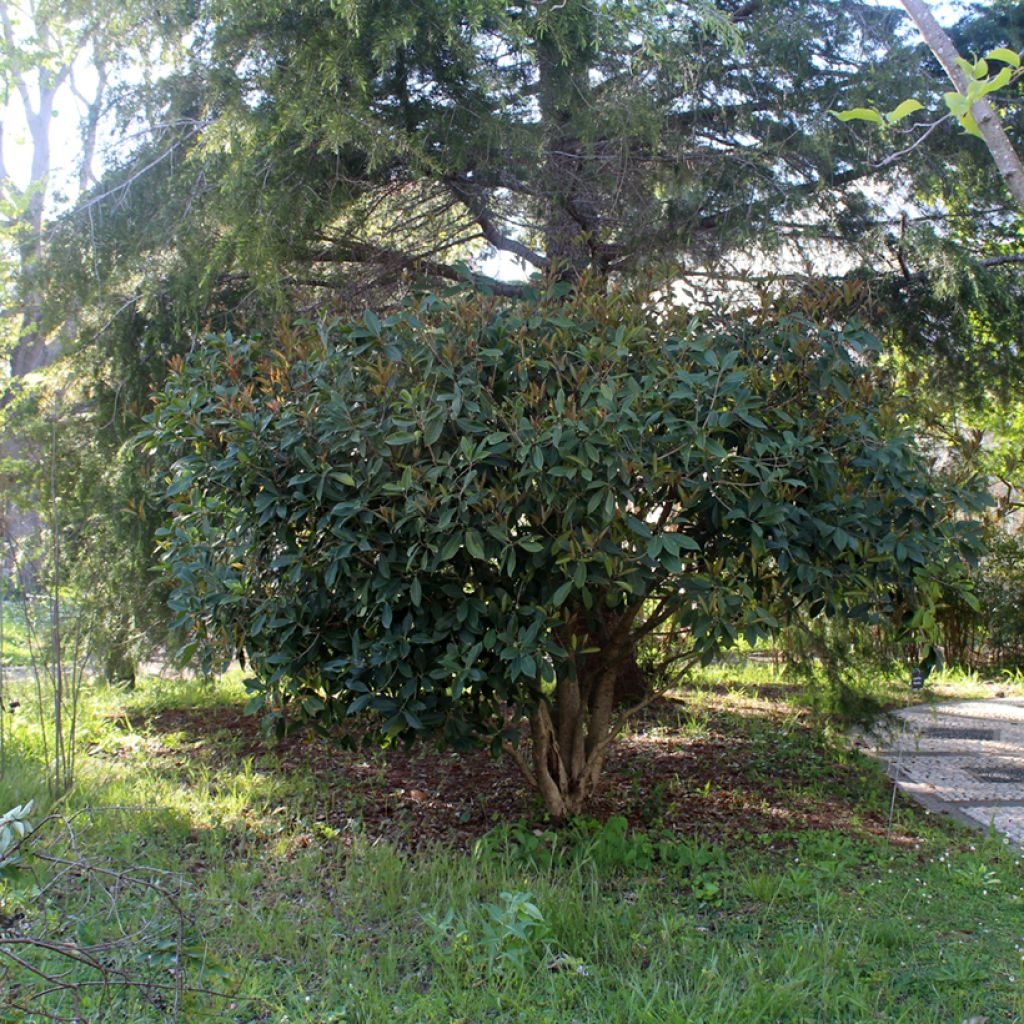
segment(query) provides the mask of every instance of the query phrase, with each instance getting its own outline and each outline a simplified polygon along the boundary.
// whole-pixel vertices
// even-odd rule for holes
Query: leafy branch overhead
[[[971,110],[980,100],[1016,82],[1021,76],[1021,57],[1015,51],[999,46],[972,63],[957,55],[955,64],[962,69],[968,84],[965,92],[954,91],[943,93],[943,100],[951,116],[955,118],[966,133],[979,138],[983,138]],[[860,107],[845,111],[830,111],[834,116],[845,122],[857,120],[872,122],[882,127],[895,126],[909,116],[926,108],[918,99],[906,99],[886,114],[872,107]],[[990,62],[1002,62],[1005,66],[993,75],[990,71]]]
[[[925,0],[901,0],[902,5],[915,24],[923,40],[940,64],[957,91],[943,94],[950,116],[956,119],[965,132],[979,138],[985,143],[1006,187],[1012,196],[1019,210],[1024,210],[1024,165],[1008,137],[1001,121],[988,97],[1020,79],[1021,58],[1017,52],[1003,45],[989,50],[986,56],[971,63],[959,54],[951,38],[938,22]],[[868,107],[850,112],[848,119],[856,117],[887,125],[900,108],[884,116]],[[1007,65],[994,74],[990,74],[989,61],[996,61]],[[934,124],[916,143],[900,155],[906,155],[930,134]]]

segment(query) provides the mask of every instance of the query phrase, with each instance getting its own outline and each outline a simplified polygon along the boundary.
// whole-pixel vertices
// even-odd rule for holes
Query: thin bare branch
[[[502,745],[502,750],[511,758],[529,786],[533,789],[538,790],[539,788],[536,776],[523,756],[519,748],[506,740]]]
[[[479,226],[484,238],[497,249],[509,252],[539,269],[548,269],[551,265],[549,259],[525,245],[501,232],[497,226],[493,215],[483,198],[474,191],[471,185],[457,178],[449,178],[445,180],[451,189],[465,205]]]

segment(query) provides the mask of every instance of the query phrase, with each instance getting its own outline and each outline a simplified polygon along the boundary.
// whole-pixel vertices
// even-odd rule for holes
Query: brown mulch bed
[[[409,849],[440,842],[465,849],[497,825],[523,821],[533,828],[545,828],[543,808],[508,759],[494,760],[484,751],[461,754],[439,751],[424,744],[410,749],[348,751],[304,732],[269,747],[260,733],[257,720],[230,706],[210,709],[172,709],[153,714],[134,726],[157,741],[147,754],[174,759],[182,768],[201,762],[213,770],[238,770],[251,757],[258,771],[288,779],[297,775],[311,783],[299,813],[306,821],[389,840]],[[812,829],[837,829],[857,835],[883,835],[887,829],[884,816],[858,805],[866,780],[858,768],[824,761],[815,777],[825,784],[812,789],[799,757],[775,760],[756,756],[750,733],[736,728],[737,708],[713,717],[692,737],[667,724],[666,711],[675,725],[680,705],[667,700],[614,745],[606,762],[603,783],[589,810],[596,819],[622,813],[634,826],[651,827],[717,841],[774,833],[784,842],[790,833]],[[779,732],[810,729],[794,719],[792,708],[752,701],[742,713],[778,717]],[[180,734],[184,743],[160,744],[160,737]]]

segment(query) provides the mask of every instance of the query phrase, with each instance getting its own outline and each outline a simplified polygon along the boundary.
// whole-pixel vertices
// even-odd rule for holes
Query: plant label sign
[[[921,690],[923,688],[924,680],[924,675],[922,669],[914,669],[911,674],[911,689],[915,691]]]

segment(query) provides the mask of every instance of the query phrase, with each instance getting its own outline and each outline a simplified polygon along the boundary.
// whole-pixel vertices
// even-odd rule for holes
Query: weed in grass
[[[810,900],[815,894],[822,883],[813,870],[804,866],[794,865],[787,868],[781,875],[777,899],[781,901],[793,901],[804,902]]]
[[[424,914],[424,920],[434,937],[443,941],[446,955],[450,954],[453,946],[470,959],[479,961],[490,973],[497,968],[502,975],[510,970],[521,971],[528,963],[535,967],[546,953],[550,940],[550,931],[532,893],[524,891],[514,892],[502,891],[499,902],[482,903],[478,929],[479,937],[474,940],[464,920],[450,911],[438,921],[436,915]]]
[[[980,893],[987,896],[990,890],[995,891],[1001,886],[1002,882],[998,874],[986,862],[970,859],[950,871],[950,881],[955,884]]]
[[[769,905],[773,903],[779,894],[781,886],[781,881],[775,872],[754,868],[748,868],[740,872],[736,880],[736,891],[739,896],[757,902]]]

